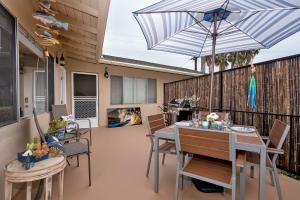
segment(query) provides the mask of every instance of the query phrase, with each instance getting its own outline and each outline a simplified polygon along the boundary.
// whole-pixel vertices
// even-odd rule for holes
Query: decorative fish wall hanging
[[[54,17],[50,15],[44,14],[46,13],[39,11],[35,11],[37,12],[33,13],[33,17],[38,20],[42,22],[43,24],[48,25],[50,24],[51,25],[57,28],[61,28],[67,31],[69,27],[69,24],[65,22],[62,22],[58,20]]]

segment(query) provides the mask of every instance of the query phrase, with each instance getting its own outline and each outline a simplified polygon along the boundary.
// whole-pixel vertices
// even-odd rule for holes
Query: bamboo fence
[[[250,66],[247,66],[215,73],[214,79],[213,98],[212,106],[215,111],[226,111],[230,112],[234,123],[238,124],[253,125],[257,127],[261,135],[267,135],[275,119],[279,119],[290,124],[291,128],[284,145],[285,155],[279,158],[279,167],[283,169],[300,175],[300,55],[287,57],[257,64],[256,65],[256,71],[255,75],[257,83],[257,107],[254,111],[248,108],[246,103],[247,99],[249,83],[251,77]],[[210,75],[205,75],[194,78],[167,83],[164,86],[164,104],[166,105],[171,99],[178,98],[189,97],[195,94],[201,100],[197,103],[197,107],[202,110],[208,110],[209,104]]]

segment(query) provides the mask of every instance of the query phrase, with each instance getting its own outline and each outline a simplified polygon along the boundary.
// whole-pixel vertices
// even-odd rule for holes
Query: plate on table
[[[176,122],[175,124],[176,126],[185,127],[191,127],[192,126],[192,122],[186,121],[182,121],[180,122]]]
[[[236,132],[243,133],[252,133],[256,131],[256,129],[251,127],[237,126],[232,126],[234,127],[230,127],[230,129]]]

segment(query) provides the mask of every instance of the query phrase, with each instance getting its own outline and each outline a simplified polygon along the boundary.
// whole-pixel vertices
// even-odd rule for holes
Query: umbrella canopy
[[[300,0],[164,0],[133,13],[146,39],[148,49],[176,53],[196,57],[213,55],[213,65],[215,54],[254,49],[269,48],[286,38],[300,30]],[[210,100],[210,111],[211,106],[213,79],[213,66],[211,72],[212,74]]]

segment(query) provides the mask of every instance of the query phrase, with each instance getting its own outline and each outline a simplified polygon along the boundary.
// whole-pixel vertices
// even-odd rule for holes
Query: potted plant
[[[207,118],[206,116],[208,123],[209,121],[210,127],[210,128],[215,129],[213,128],[217,128],[216,127],[215,121],[218,120],[219,116],[215,113],[209,113],[211,114],[207,115]]]
[[[187,98],[187,100],[189,103],[191,107],[196,107],[196,103],[200,100],[200,97],[197,97],[195,94],[191,96],[192,97]]]
[[[53,119],[55,120],[51,120],[49,124],[48,134],[56,136],[58,138],[63,138],[65,133],[65,128],[67,125],[67,121],[65,121],[61,119]]]

